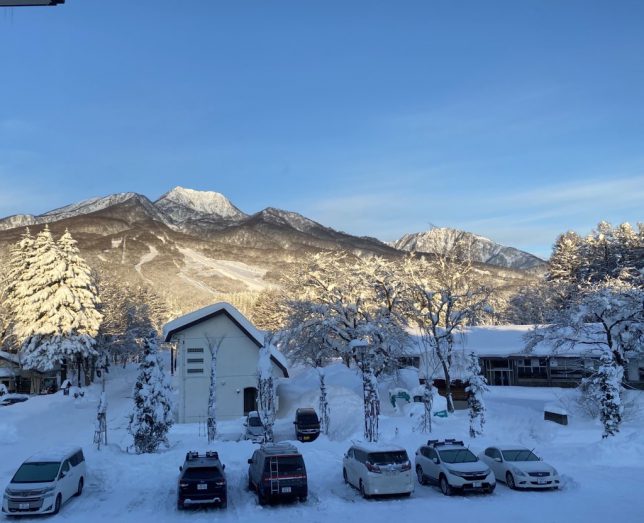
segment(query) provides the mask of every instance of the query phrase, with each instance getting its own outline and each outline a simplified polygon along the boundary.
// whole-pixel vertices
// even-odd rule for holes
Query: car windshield
[[[205,480],[218,479],[222,477],[220,470],[216,467],[190,467],[186,469],[183,477],[184,479],[199,480]]]
[[[319,423],[319,421],[316,414],[299,414],[297,420],[298,418],[298,423],[307,424],[315,424]]]
[[[378,452],[369,454],[368,461],[373,464],[383,465],[392,464],[402,464],[408,461],[408,457],[406,451],[390,451],[388,452]]]
[[[305,467],[303,459],[301,456],[280,456],[276,459],[278,460],[278,465],[279,475],[289,474],[296,473],[305,473]],[[270,458],[266,458],[266,473],[269,469]]]
[[[508,450],[502,451],[503,457],[505,461],[514,462],[535,461],[539,461],[539,458],[531,451],[526,449],[524,450]]]
[[[462,463],[477,462],[477,457],[468,449],[464,448],[462,449],[439,450],[439,453],[442,461],[446,463]]]
[[[262,425],[260,420],[259,417],[250,417],[248,420],[248,426],[253,427],[261,427]]]
[[[24,463],[17,471],[12,479],[12,483],[28,483],[51,482],[55,480],[60,466],[60,462],[32,462],[28,463]]]

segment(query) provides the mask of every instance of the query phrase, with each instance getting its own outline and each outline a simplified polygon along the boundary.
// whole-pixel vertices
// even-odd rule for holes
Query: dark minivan
[[[214,505],[225,509],[227,505],[227,484],[224,472],[225,466],[221,463],[217,452],[209,451],[204,454],[196,452],[187,452],[184,464],[180,469],[178,486],[177,509],[181,510],[189,506],[208,505]]]
[[[250,490],[257,493],[259,505],[263,505],[274,500],[295,500],[306,501],[308,493],[307,475],[303,457],[293,445],[287,444],[266,444],[255,451],[249,461],[248,486]]]
[[[303,442],[316,440],[320,433],[320,422],[316,412],[313,408],[299,408],[296,412],[294,424],[295,428],[296,437],[298,440]]]

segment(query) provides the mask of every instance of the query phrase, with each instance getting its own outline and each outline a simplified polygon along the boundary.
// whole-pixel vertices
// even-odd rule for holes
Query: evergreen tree
[[[470,437],[473,438],[482,435],[485,421],[485,416],[486,408],[483,399],[483,393],[488,392],[487,382],[484,376],[481,375],[481,370],[478,356],[473,351],[468,356],[467,375],[466,381],[468,385],[465,390],[468,394],[469,424],[469,429]]]
[[[574,284],[579,281],[582,264],[582,239],[578,234],[572,231],[568,231],[557,238],[553,247],[553,251],[548,263],[547,279],[565,283],[566,284]]]
[[[602,439],[614,435],[619,431],[623,416],[623,407],[621,399],[623,372],[624,373],[623,367],[616,365],[610,354],[606,352],[602,356],[600,366],[595,374],[590,378],[585,381],[583,388],[588,396],[586,400],[591,401],[598,406],[599,417],[603,427]]]
[[[172,388],[164,370],[162,360],[158,352],[156,340],[153,336],[145,340],[144,358],[139,367],[139,373],[133,390],[134,402],[134,408],[130,416],[128,430],[134,439],[134,447],[137,453],[154,453],[161,444],[168,445],[167,434],[173,423],[172,406]]]

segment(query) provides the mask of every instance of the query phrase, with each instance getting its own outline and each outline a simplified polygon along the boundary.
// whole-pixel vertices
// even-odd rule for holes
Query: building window
[[[518,378],[529,379],[547,379],[547,359],[543,358],[527,358],[517,360],[517,372]]]
[[[551,377],[554,379],[580,379],[589,374],[587,370],[586,370],[584,362],[581,358],[569,357],[563,358],[550,358],[550,365]]]
[[[204,349],[202,348],[188,348],[187,351],[189,353],[203,353],[204,351]]]
[[[190,364],[190,363],[197,364],[202,364],[204,363],[204,359],[202,358],[187,358],[187,363]]]
[[[398,359],[398,363],[400,368],[413,367],[418,369],[420,366],[420,357],[402,357]]]
[[[187,371],[188,374],[203,374],[203,368],[188,368]]]

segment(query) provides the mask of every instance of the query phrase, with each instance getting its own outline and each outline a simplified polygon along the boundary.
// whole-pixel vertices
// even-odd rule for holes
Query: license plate
[[[538,482],[538,484],[543,485],[543,484],[547,484],[547,480],[541,479],[539,479]]]
[[[19,509],[22,510],[28,510],[30,508],[30,504],[28,503],[19,503]]]
[[[310,439],[310,436],[303,436],[303,441],[306,441]]]
[[[291,487],[282,487],[281,490],[282,493],[291,493],[292,490]]]
[[[473,482],[473,487],[476,488],[481,488],[482,486],[482,482]]]
[[[208,485],[206,484],[198,484],[197,487],[198,490],[207,490]]]

